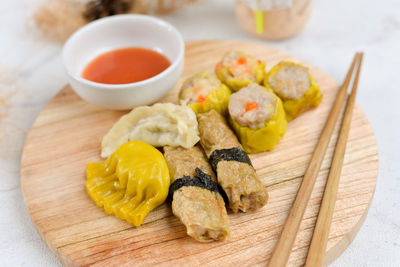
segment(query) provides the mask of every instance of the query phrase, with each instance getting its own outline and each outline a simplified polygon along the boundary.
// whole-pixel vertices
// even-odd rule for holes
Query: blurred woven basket
[[[52,41],[63,42],[75,31],[90,21],[103,17],[117,14],[130,13],[153,14],[163,14],[170,13],[187,5],[200,0],[54,0],[50,1],[38,0],[34,2],[33,21],[36,27],[44,38]],[[31,21],[30,17],[27,21]]]

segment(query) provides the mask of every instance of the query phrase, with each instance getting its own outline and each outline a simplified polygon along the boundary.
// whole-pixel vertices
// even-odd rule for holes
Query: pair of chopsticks
[[[363,58],[363,53],[356,53],[353,60],[344,82],[337,95],[314,152],[284,226],[269,263],[270,267],[281,266],[285,266],[291,253],[292,247],[309,200],[323,159],[325,154],[341,109],[346,98],[348,86],[353,75],[354,69],[358,62],[357,70],[350,95],[348,99],[341,127],[325,189],[311,243],[308,253],[305,266],[321,266],[326,249],[327,242],[334,209],[340,176],[352,117],[360,72]]]

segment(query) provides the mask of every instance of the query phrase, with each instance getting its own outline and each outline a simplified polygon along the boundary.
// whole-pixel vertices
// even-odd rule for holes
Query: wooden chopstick
[[[305,266],[312,267],[322,266],[324,256],[326,249],[333,213],[335,206],[336,198],[346,147],[355,101],[358,83],[363,57],[363,53],[361,53],[357,71],[354,81],[351,94],[348,99],[339,135],[326,185],[319,213],[307,257]]]
[[[289,213],[279,239],[272,254],[269,265],[273,267],[278,266],[285,266],[288,260],[296,236],[312,191],[323,159],[333,131],[346,95],[347,95],[347,90],[356,62],[360,56],[358,52],[354,58],[350,68],[346,76],[344,83],[337,94],[336,99],[332,107],[329,115],[321,134],[318,142],[295,199]]]

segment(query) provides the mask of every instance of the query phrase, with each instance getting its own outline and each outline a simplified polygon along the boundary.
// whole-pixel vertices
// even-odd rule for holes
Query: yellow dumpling
[[[226,114],[228,104],[231,93],[230,89],[224,84],[215,76],[203,71],[196,74],[186,79],[183,84],[181,88],[179,95],[179,99],[181,104],[187,104],[196,114],[201,113],[207,112],[212,109],[214,109],[221,114],[224,115]]]
[[[250,56],[240,51],[228,51],[223,57],[221,61],[217,64],[215,68],[215,72],[220,80],[227,85],[233,91],[237,91],[244,87],[245,87],[252,83],[256,83],[261,84],[264,79],[265,75],[265,63]]]
[[[267,75],[264,81],[264,84],[271,87],[274,92],[281,98],[286,114],[286,119],[289,121],[297,117],[306,111],[316,107],[320,104],[322,97],[318,84],[309,73],[307,68],[292,62],[281,62],[274,66]]]
[[[152,210],[164,202],[168,194],[170,182],[170,178],[167,164],[161,152],[152,146],[142,141],[135,140],[121,145],[105,162],[89,163],[86,172],[87,179],[86,186],[88,193],[98,206],[103,207],[107,213],[112,214],[121,219],[123,219],[136,226],[140,226],[146,215]]]
[[[229,107],[229,121],[240,141],[246,153],[255,153],[273,150],[285,134],[287,126],[287,122],[285,118],[285,113],[280,99],[273,93],[271,89],[253,83],[230,96]]]

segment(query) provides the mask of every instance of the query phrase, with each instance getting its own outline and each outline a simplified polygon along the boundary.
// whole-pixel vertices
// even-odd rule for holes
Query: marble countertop
[[[400,266],[400,163],[400,104],[400,76],[399,72],[400,60],[400,20],[399,16],[400,2],[395,0],[388,0],[379,4],[373,0],[357,1],[315,1],[312,17],[302,32],[293,38],[280,42],[274,42],[257,39],[241,29],[235,19],[233,1],[207,0],[190,6],[182,10],[161,17],[178,28],[186,40],[199,39],[234,39],[260,43],[283,50],[307,61],[323,70],[338,81],[342,81],[352,56],[356,50],[363,50],[366,54],[360,82],[357,102],[365,112],[371,123],[375,132],[379,150],[379,172],[376,192],[368,215],[360,231],[350,246],[331,266]],[[66,76],[63,70],[60,58],[61,45],[45,41],[29,31],[29,1],[4,1],[0,8],[0,175],[0,266],[60,266],[61,264],[46,246],[37,233],[26,209],[20,187],[20,177],[19,173],[21,153],[26,135],[40,111],[46,104],[66,83]]]

